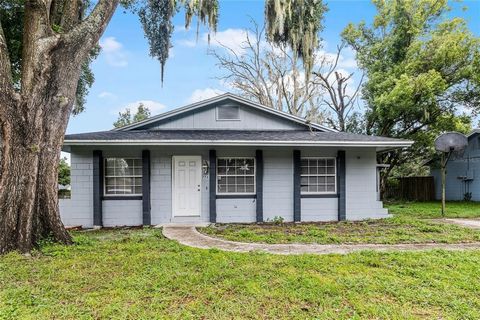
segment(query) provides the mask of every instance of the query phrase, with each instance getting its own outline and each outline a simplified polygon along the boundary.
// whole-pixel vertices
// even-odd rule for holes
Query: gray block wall
[[[367,218],[383,218],[388,216],[388,210],[383,208],[383,202],[377,201],[376,192],[376,155],[375,150],[371,149],[359,148],[355,149],[353,148],[346,151],[346,216],[347,220],[361,220]]]
[[[59,202],[60,212],[63,223],[67,226],[82,226],[87,228],[93,226],[93,169],[92,154],[90,150],[78,149],[71,153],[71,199],[60,199]]]
[[[61,217],[66,225],[80,225],[87,227],[93,226],[92,151],[101,148],[104,157],[141,157],[142,149],[149,149],[151,153],[151,224],[176,223],[207,223],[209,219],[209,175],[202,175],[202,208],[200,217],[172,217],[172,155],[201,155],[203,160],[209,160],[209,147],[168,147],[154,146],[144,147],[138,146],[126,147],[105,146],[100,148],[88,147],[72,147],[71,159],[72,171],[72,198],[60,200]],[[376,154],[374,149],[348,148],[346,152],[346,198],[347,220],[356,220],[370,218],[381,218],[387,216],[387,210],[383,208],[382,202],[376,200]],[[287,221],[293,221],[293,148],[262,147],[264,158],[264,221],[271,220],[276,216],[281,216]],[[104,226],[142,225],[142,200],[103,200]],[[256,200],[252,198],[236,198],[234,199],[217,199],[217,222],[256,222]],[[335,221],[338,217],[338,198],[301,198],[302,221]],[[218,157],[254,157],[256,148],[252,147],[216,147]],[[300,149],[302,156],[336,156],[338,148],[311,148],[305,147]]]

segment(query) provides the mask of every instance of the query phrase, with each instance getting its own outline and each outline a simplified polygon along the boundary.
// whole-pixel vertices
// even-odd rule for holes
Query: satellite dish
[[[448,132],[443,134],[436,138],[435,143],[435,149],[440,152],[442,152],[441,167],[442,193],[442,216],[446,215],[445,214],[445,209],[446,177],[446,167],[449,160],[452,154],[461,155],[466,148],[468,144],[468,138],[464,135],[460,133],[456,132]]]
[[[464,151],[468,144],[468,138],[464,135],[460,133],[456,132],[448,132],[443,134],[436,138],[435,143],[435,149],[440,152],[449,153],[451,152],[460,153]]]

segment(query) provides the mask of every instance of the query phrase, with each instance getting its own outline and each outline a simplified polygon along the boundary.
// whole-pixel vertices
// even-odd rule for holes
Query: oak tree
[[[41,238],[48,236],[57,241],[68,244],[72,241],[60,218],[57,193],[58,159],[69,118],[74,109],[80,79],[88,62],[112,16],[120,3],[138,14],[150,47],[150,54],[159,60],[163,70],[171,44],[170,40],[173,30],[171,19],[180,9],[184,9],[187,27],[195,16],[215,32],[218,16],[218,0],[98,0],[91,8],[89,0],[2,0],[0,4],[1,11],[10,13],[16,7],[23,24],[8,23],[9,19],[0,19],[0,135],[1,139],[0,180],[0,254],[13,250],[29,252]],[[303,60],[304,65],[310,70],[312,65],[312,55],[318,44],[317,34],[320,27],[318,14],[323,4],[317,0],[267,0],[265,12],[269,40],[289,45]],[[12,52],[21,52],[17,60]]]

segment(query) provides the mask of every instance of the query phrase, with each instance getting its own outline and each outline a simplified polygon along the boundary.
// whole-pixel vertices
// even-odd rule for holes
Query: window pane
[[[218,159],[217,176],[218,174],[218,185],[217,192],[222,193],[244,193],[255,192],[249,190],[254,189],[254,158],[225,158],[223,159]]]
[[[112,194],[123,195],[138,194],[142,194],[142,160],[140,159],[105,158],[105,194]]]
[[[105,171],[106,176],[113,176],[114,174],[114,168],[112,167],[108,167],[107,165],[106,169],[106,173]]]
[[[246,177],[237,177],[236,180],[237,185],[245,185]]]
[[[254,187],[254,185],[247,185],[246,188],[246,192],[249,193],[253,193],[255,192]]]
[[[331,192],[335,192],[336,175],[336,159],[327,158],[304,158],[300,160],[302,165],[301,172],[301,179],[300,184],[301,192],[318,193]]]
[[[302,188],[304,186],[308,186],[308,177],[301,177],[301,184]]]
[[[219,168],[218,166],[217,174],[220,175],[225,175],[226,173],[226,167],[224,166],[220,166]]]
[[[230,185],[235,185],[235,176],[228,176],[226,182],[227,180],[227,184]]]

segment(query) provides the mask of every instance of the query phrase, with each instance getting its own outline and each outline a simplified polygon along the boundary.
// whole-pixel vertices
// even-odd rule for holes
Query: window
[[[142,159],[105,158],[105,176],[104,191],[105,195],[142,195]]]
[[[336,158],[301,158],[301,192],[304,194],[313,194],[336,193]]]
[[[218,106],[217,109],[217,120],[240,120],[239,107],[235,105],[224,105],[222,106]]]
[[[255,162],[254,158],[217,158],[217,194],[255,194]]]

